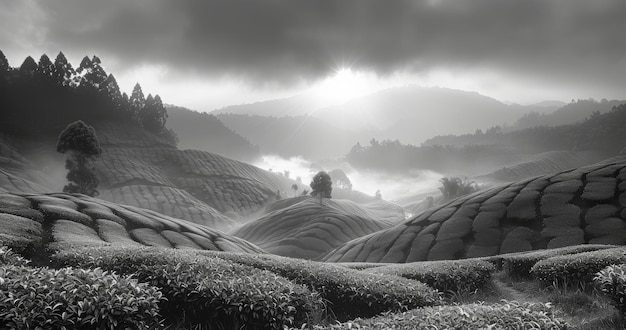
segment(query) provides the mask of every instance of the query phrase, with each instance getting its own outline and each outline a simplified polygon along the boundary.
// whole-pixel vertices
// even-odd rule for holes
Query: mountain
[[[586,100],[581,100],[573,101],[569,104],[565,104],[554,111],[549,113],[542,113],[535,111],[526,114],[516,121],[513,125],[513,129],[520,129],[538,126],[555,126],[575,124],[583,121],[592,116],[609,112],[612,108],[626,102],[623,100],[609,100],[596,101],[591,98]]]
[[[336,157],[347,152],[351,146],[360,141],[368,141],[372,138],[398,140],[405,143],[418,144],[430,137],[442,134],[461,134],[513,122],[527,112],[536,111],[545,111],[544,106],[531,106],[507,105],[494,99],[472,92],[441,88],[430,88],[415,86],[407,86],[384,90],[351,100],[343,104],[324,108],[315,108],[315,102],[306,102],[308,98],[301,96],[292,98],[224,108],[214,112],[225,125],[259,145],[263,153],[269,152],[287,156],[299,155],[320,158]],[[319,150],[308,151],[314,147]]]
[[[178,147],[182,149],[193,149],[206,151],[224,156],[233,159],[243,161],[253,161],[260,156],[258,147],[254,145],[247,139],[236,133],[222,123],[218,118],[213,115],[205,113],[201,113],[181,107],[171,105],[166,106],[169,116],[166,126],[175,131],[179,139]]]
[[[365,139],[371,133],[355,132],[339,128],[328,122],[319,118],[311,116],[295,116],[271,117],[243,114],[217,114],[217,118],[227,126],[245,137],[259,146],[261,153],[279,155],[285,158],[296,156],[302,156],[307,159],[318,160],[330,157],[340,157],[361,138]]]

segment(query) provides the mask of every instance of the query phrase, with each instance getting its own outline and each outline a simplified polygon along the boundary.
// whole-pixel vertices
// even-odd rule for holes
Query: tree
[[[102,151],[94,128],[79,120],[70,124],[63,130],[59,136],[57,146],[57,151],[64,154],[69,151],[69,155],[66,161],[66,168],[69,171],[67,175],[68,183],[63,189],[64,192],[86,194],[84,195],[94,196],[98,195],[97,188],[99,181],[95,174],[95,167],[93,163],[94,158],[100,156]]]
[[[378,190],[380,189],[376,190],[375,195],[375,199],[380,200],[382,199],[382,195],[380,190]]]
[[[165,125],[167,116],[167,112],[160,98],[157,94],[154,98],[150,93],[145,101],[144,107],[140,110],[139,114],[139,118],[141,126],[145,129],[151,132],[156,134],[160,134],[163,132]]]
[[[34,59],[30,56],[28,56],[24,61],[20,67],[19,70],[20,73],[25,76],[32,76],[37,70],[38,66]]]
[[[333,180],[333,186],[336,188],[343,189],[352,190],[352,184],[350,180],[344,171],[340,169],[334,169],[328,173]]]
[[[292,188],[293,191],[294,189],[294,197],[297,196],[297,192],[299,188],[297,184],[293,183],[295,184],[292,184],[291,188]]]
[[[43,54],[40,58],[39,63],[37,68],[37,72],[42,78],[47,79],[52,79],[55,69],[54,65],[46,54]]]
[[[311,195],[314,197],[319,196],[321,205],[323,198],[331,198],[332,188],[332,181],[330,176],[324,171],[319,171],[313,178],[310,184],[311,189],[312,187]]]
[[[61,86],[67,86],[71,85],[71,79],[76,73],[71,64],[67,60],[66,56],[60,51],[55,60],[54,65],[53,78],[56,83]]]
[[[146,101],[141,87],[139,83],[136,83],[129,99],[129,111],[132,119],[139,123],[139,114],[141,110],[145,107],[145,103]]]
[[[0,75],[1,75],[5,73],[9,70],[10,67],[7,59],[2,51],[0,51]]]
[[[445,177],[438,180],[443,184],[439,189],[442,193],[445,201],[450,200],[454,198],[462,196],[478,191],[478,187],[474,181],[470,181],[466,178],[463,180],[457,177],[449,178]]]

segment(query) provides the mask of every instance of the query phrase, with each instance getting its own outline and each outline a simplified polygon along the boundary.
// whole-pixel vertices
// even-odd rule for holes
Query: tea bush
[[[599,290],[611,299],[613,304],[622,314],[626,313],[626,267],[625,263],[620,265],[612,265],[605,268],[596,274],[594,281]]]
[[[578,287],[584,290],[589,288],[597,272],[610,265],[626,263],[626,249],[622,247],[554,257],[539,261],[532,267],[531,272],[536,278],[545,284],[560,288],[567,287]]]
[[[369,317],[385,311],[400,311],[414,308],[439,304],[441,300],[440,293],[423,283],[400,277],[368,273],[324,263],[266,255],[249,255],[201,251],[196,253],[216,255],[220,258],[272,272],[296,282],[307,286],[312,290],[320,293],[323,298],[329,302],[329,306],[340,320],[347,320],[358,316]]]
[[[65,268],[56,270],[6,265],[0,267],[0,329],[122,329],[126,328],[137,329],[150,329],[159,325],[158,304],[162,298],[161,292],[156,288],[137,281],[128,276],[121,276],[98,269],[88,270]]]
[[[502,256],[503,267],[505,271],[510,277],[517,278],[531,278],[531,268],[538,262],[556,256],[574,254],[584,252],[595,251],[615,247],[608,245],[597,245],[587,244],[546,250],[541,250],[519,254],[507,255]]]
[[[0,265],[26,266],[29,262],[29,260],[25,259],[19,255],[15,253],[9,248],[5,246],[0,246]]]
[[[328,328],[336,330],[347,329],[366,329],[370,330],[379,329],[538,329],[555,330],[568,328],[566,322],[553,314],[550,306],[538,303],[520,303],[513,301],[505,302],[491,305],[479,304],[453,305],[427,307],[396,314],[388,314],[369,319],[358,319],[340,324],[332,325]],[[312,327],[317,330],[323,327]]]
[[[160,302],[161,314],[168,323],[180,326],[209,328],[213,326],[217,328],[237,329],[244,325],[249,329],[281,329],[287,325],[299,325],[307,321],[307,316],[319,312],[323,305],[318,295],[277,275],[250,267],[234,263],[230,263],[215,257],[200,256],[188,251],[179,251],[171,249],[147,248],[86,248],[78,250],[59,252],[52,257],[59,263],[82,267],[99,267],[124,274],[134,274],[139,280],[160,288],[167,300]]]
[[[439,291],[454,295],[460,294],[461,295],[471,293],[483,287],[491,278],[491,273],[496,269],[493,265],[485,261],[479,260],[448,260],[444,261],[418,262],[403,264],[399,264],[369,269],[364,271],[374,273],[395,275],[419,281],[425,283]]]

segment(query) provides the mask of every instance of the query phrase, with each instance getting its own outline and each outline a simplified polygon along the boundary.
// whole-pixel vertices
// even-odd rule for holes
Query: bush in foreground
[[[244,326],[248,329],[281,329],[285,326],[297,326],[307,321],[307,316],[318,312],[322,307],[322,302],[318,295],[299,285],[294,284],[277,275],[246,266],[227,262],[218,258],[198,255],[192,252],[169,249],[147,248],[127,248],[89,248],[60,252],[54,255],[53,259],[62,264],[91,268],[98,267],[124,274],[134,274],[139,280],[160,288],[167,300],[160,302],[161,314],[167,323],[176,326],[210,328],[238,329]]]
[[[0,265],[26,266],[29,262],[29,260],[25,259],[19,255],[15,253],[9,248],[5,246],[0,246]]]
[[[503,267],[508,276],[515,278],[523,278],[527,279],[532,277],[531,272],[532,267],[539,261],[558,256],[575,254],[584,252],[595,251],[615,247],[608,245],[595,245],[587,244],[546,250],[541,250],[518,254],[506,255],[501,256]]]
[[[247,255],[202,251],[197,253],[216,255],[221,258],[260,269],[267,270],[306,286],[317,292],[330,303],[328,307],[332,309],[339,320],[346,320],[356,317],[370,317],[385,311],[400,311],[420,307],[436,305],[440,303],[440,293],[423,283],[394,276],[367,273],[323,263],[280,257],[264,255]]]
[[[568,329],[565,321],[560,319],[553,314],[549,305],[527,303],[509,302],[504,301],[502,303],[493,305],[477,304],[452,305],[429,307],[396,314],[387,314],[370,319],[357,319],[352,321],[330,326],[330,329],[366,329],[370,330],[379,329],[544,329],[549,330]],[[322,327],[314,327],[314,329],[322,329]]]
[[[492,264],[481,260],[448,260],[444,261],[418,262],[392,265],[364,270],[373,273],[395,275],[425,283],[439,291],[454,295],[462,295],[474,292],[482,288],[491,278],[491,274],[495,268]]]
[[[622,314],[626,313],[626,267],[625,263],[620,265],[611,265],[599,271],[594,279],[596,285],[600,291],[610,298],[613,304]]]
[[[589,288],[597,272],[610,265],[626,263],[626,249],[622,247],[614,248],[555,257],[549,258],[538,262],[532,267],[531,272],[537,279],[547,285],[551,285],[556,288],[577,287],[584,290]]]
[[[109,329],[150,329],[158,326],[158,304],[162,298],[161,292],[156,288],[140,282],[127,276],[119,276],[99,269],[89,270],[66,268],[56,270],[7,265],[0,267],[0,329]]]

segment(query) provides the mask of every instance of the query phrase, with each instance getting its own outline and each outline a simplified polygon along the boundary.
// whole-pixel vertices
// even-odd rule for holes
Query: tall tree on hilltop
[[[57,151],[61,153],[70,152],[66,162],[66,167],[69,171],[67,175],[68,184],[63,189],[64,192],[73,193],[79,193],[91,196],[98,195],[97,187],[100,181],[95,174],[95,167],[93,163],[94,158],[100,156],[102,151],[94,128],[79,120],[70,124],[63,130],[59,136],[57,146]]]
[[[154,98],[150,93],[145,102],[145,106],[140,111],[139,116],[141,125],[147,130],[153,133],[158,134],[162,133],[164,129],[167,117],[167,112],[162,102],[161,98],[157,94]]]
[[[30,56],[27,56],[19,69],[20,74],[24,76],[32,76],[37,70],[38,66],[34,59]]]
[[[129,99],[129,110],[132,120],[140,124],[139,117],[139,113],[145,106],[146,101],[140,85],[139,83],[136,83]]]
[[[320,204],[322,204],[322,198],[332,198],[331,194],[332,192],[332,181],[330,176],[324,171],[319,171],[313,178],[310,184],[311,189],[312,187],[311,196],[315,197],[319,196],[320,200]]]
[[[63,86],[67,86],[71,85],[71,81],[72,77],[77,73],[72,66],[67,60],[65,55],[60,51],[55,60],[54,65],[53,78],[57,85]]]

